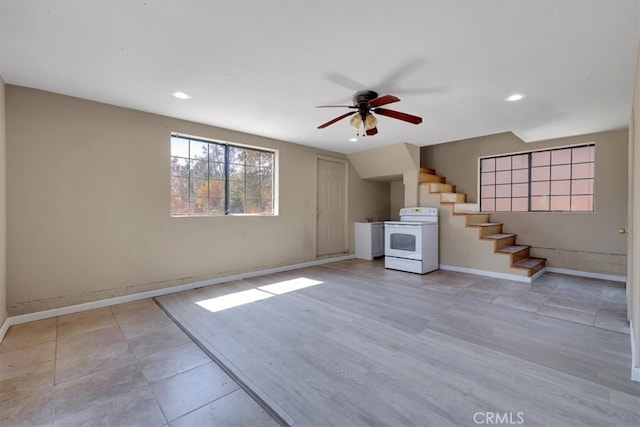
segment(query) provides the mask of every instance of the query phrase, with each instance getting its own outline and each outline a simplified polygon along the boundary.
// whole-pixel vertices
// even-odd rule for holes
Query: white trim
[[[502,157],[513,156],[538,152],[551,151],[587,146],[594,146],[594,157],[595,155],[596,145],[596,141],[587,142],[543,148],[532,150],[526,150],[508,153],[494,154],[479,156],[477,163],[477,194],[481,194],[481,160]],[[519,213],[561,213],[559,214],[566,213],[572,214],[579,213],[594,213],[594,208],[590,211],[533,211],[529,210],[525,211],[481,211],[479,208],[479,213],[510,213],[514,212]],[[536,141],[526,141],[514,133],[514,135],[524,142],[527,143]],[[478,205],[480,209],[481,201],[478,201]],[[595,157],[594,158],[594,169],[595,167]],[[532,167],[529,164],[529,169]]]
[[[586,146],[596,146],[596,140],[589,142],[584,142],[572,144],[562,145],[532,150],[532,149],[513,152],[496,154],[489,154],[482,156],[477,157],[481,160],[488,158],[493,158],[510,156],[515,155],[525,154],[537,152],[549,151]]]
[[[5,319],[5,320],[0,327],[0,344],[4,338],[5,335],[8,330],[10,325],[9,318]]]
[[[355,254],[344,255],[344,256],[325,258],[307,262],[292,265],[277,267],[261,270],[242,273],[230,276],[226,276],[192,283],[191,285],[194,289],[238,280],[293,270],[320,265],[353,259],[355,259]]]
[[[631,380],[640,382],[640,362],[637,367],[635,361],[640,358],[640,354],[636,354],[635,337],[634,332],[633,323],[631,320],[630,325],[630,331],[631,349],[632,353],[631,362]]]
[[[273,148],[263,146],[259,146],[231,141],[218,139],[214,139],[206,137],[171,131],[169,141],[174,137],[185,139],[191,139],[206,143],[210,143],[229,146],[251,149],[264,152],[271,152],[274,156],[273,163],[273,212],[270,214],[259,213],[255,214],[235,214],[231,213],[227,214],[185,215],[176,215],[170,214],[170,218],[206,218],[242,216],[247,217],[275,217],[279,216],[279,164],[280,150]]]
[[[530,283],[534,282],[537,278],[541,276],[547,272],[547,267],[544,267],[533,275],[533,276],[530,277]]]
[[[563,274],[584,277],[599,279],[604,280],[614,281],[626,283],[626,276],[605,274],[601,273],[597,273],[584,271],[574,270],[561,268],[551,267],[546,267],[547,272]]]
[[[590,272],[560,268],[550,267],[546,267],[536,273],[531,277],[527,277],[502,273],[467,268],[455,266],[444,265],[440,265],[440,269],[465,273],[511,280],[530,283],[534,281],[540,276],[546,272],[562,274],[606,280],[626,283],[626,276],[613,275],[607,274]]]
[[[355,255],[350,254],[344,256],[325,258],[307,262],[231,275],[165,288],[95,301],[37,312],[8,317],[4,322],[0,328],[0,343],[9,327],[10,326],[85,311],[159,296],[203,287],[260,276],[342,261],[354,259]]]
[[[477,275],[510,280],[527,283],[531,283],[541,275],[544,274],[545,270],[544,268],[536,273],[531,277],[515,275],[503,273],[475,269],[441,264],[439,269],[445,270],[464,273],[473,274]]]

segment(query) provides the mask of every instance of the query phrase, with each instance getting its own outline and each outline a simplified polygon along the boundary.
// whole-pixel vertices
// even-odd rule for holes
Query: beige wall
[[[457,191],[467,193],[469,202],[477,202],[478,170],[478,157],[594,142],[596,146],[595,185],[595,211],[587,213],[496,213],[491,216],[492,221],[503,222],[505,232],[516,233],[520,244],[532,245],[532,255],[548,258],[547,266],[583,271],[624,276],[626,272],[626,236],[618,233],[618,229],[627,225],[627,174],[628,134],[627,130],[616,131],[558,139],[526,144],[510,132],[426,147],[421,149],[421,166],[435,169],[439,175],[446,176],[447,182],[457,185]]]
[[[371,179],[385,179],[390,181],[400,179],[405,171],[410,170],[417,169],[419,160],[419,148],[410,144],[400,143],[391,145],[370,149],[365,149],[361,151],[349,154],[348,157],[360,177]]]
[[[389,217],[391,220],[398,221],[400,220],[399,212],[401,208],[405,207],[405,197],[404,186],[403,181],[392,181],[390,188],[390,208]]]
[[[5,105],[5,84],[0,76],[0,326],[4,322],[7,317],[6,282],[6,190],[6,162]]]
[[[414,145],[405,143],[399,143],[391,145],[365,150],[347,155],[358,175],[362,178],[394,182],[401,179],[403,195],[404,206],[418,206],[420,148]],[[398,191],[396,186],[393,191]]]
[[[350,192],[352,195],[349,202],[349,208],[354,220],[358,222],[363,222],[368,218],[372,218],[376,221],[388,220],[390,193],[390,182],[371,180],[364,180],[359,178],[355,170],[351,167],[350,172]],[[349,248],[354,248],[353,241]]]
[[[7,131],[7,266],[7,297],[10,314],[30,312],[158,288],[236,273],[309,261],[316,258],[315,228],[316,224],[316,163],[318,154],[344,158],[341,154],[324,152],[311,148],[170,118],[25,88],[6,85]],[[275,217],[244,217],[172,218],[169,214],[169,139],[171,131],[180,133],[279,150],[279,175],[280,215]],[[352,172],[350,178],[350,223],[364,216],[385,216],[389,207],[388,183],[363,182]]]
[[[351,166],[350,171],[350,192],[349,209],[352,219],[357,222],[364,222],[368,218],[372,218],[376,221],[389,220],[390,186],[389,182],[364,179],[360,179],[355,169]],[[353,223],[349,223],[350,237],[350,252],[354,252],[355,246],[355,227]]]

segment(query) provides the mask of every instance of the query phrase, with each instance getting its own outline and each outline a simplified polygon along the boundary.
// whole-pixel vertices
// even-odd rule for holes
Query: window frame
[[[197,217],[220,217],[243,216],[265,217],[278,216],[278,162],[279,156],[278,150],[228,141],[216,140],[174,132],[171,132],[169,142],[170,171],[169,176],[170,184],[169,193],[170,201],[169,206],[170,216],[178,218]],[[244,179],[240,180],[229,179],[232,173],[230,154],[233,148],[267,154],[271,155],[271,212],[232,212],[230,205],[230,181],[244,182],[245,187],[243,194],[244,209],[246,209],[246,171],[243,172]],[[191,199],[192,195],[191,188],[193,182],[196,178],[192,177],[192,169],[191,162],[198,159],[191,157],[191,142],[198,142],[223,147],[224,152],[223,159],[223,174],[224,190],[223,211],[218,213],[214,212],[196,213],[191,212]],[[189,173],[187,177],[188,187],[187,213],[174,213],[173,197],[178,195],[173,193],[173,181],[175,176],[173,168],[174,158],[187,160],[189,167]],[[172,146],[174,138],[185,140],[189,145],[189,158],[173,155]],[[209,175],[212,161],[208,157],[207,172]],[[212,180],[211,176],[207,175],[208,186]],[[259,198],[259,207],[263,199]],[[262,185],[260,185],[260,194],[262,191]],[[205,196],[210,199],[209,195]],[[210,146],[206,148],[210,150]]]
[[[556,213],[595,213],[595,166],[596,142],[585,143],[563,146],[495,155],[482,156],[478,158],[477,181],[479,212],[533,212]],[[497,197],[496,188],[499,185],[497,181],[497,173],[509,171],[511,177],[508,183],[512,188],[509,196]],[[515,196],[515,198],[526,198],[526,209],[513,210],[513,184],[527,184],[526,196]],[[496,165],[492,170],[483,171],[483,161],[493,159],[497,160],[509,157],[511,166],[507,169],[498,169]],[[574,149],[587,148],[592,147],[592,155],[588,161],[583,162],[573,161]],[[572,210],[573,198],[581,196],[590,197],[590,210]],[[568,197],[569,209],[565,210],[553,209],[553,197]],[[552,174],[553,167],[569,166],[569,178],[554,178]],[[553,152],[559,152],[565,150],[569,150],[570,159],[563,163],[554,163]],[[548,194],[533,194],[532,187],[535,182],[547,183],[549,187]],[[534,165],[532,161],[536,153],[544,153],[549,152],[548,164],[542,165]],[[532,170],[545,167],[549,169],[549,175],[547,179],[532,179]],[[590,165],[587,178],[573,175],[575,165]],[[532,199],[536,197],[548,197],[547,209],[542,209],[532,206]],[[513,170],[527,170],[527,178],[525,182],[513,182]],[[564,182],[569,187],[568,194],[554,194],[552,188],[554,182],[559,185]],[[579,181],[585,181],[590,192],[584,193],[574,193],[574,185]],[[514,168],[512,162],[514,157],[526,156],[527,167]],[[494,172],[494,178],[493,183],[483,185],[483,172]],[[498,199],[508,199],[510,210],[498,210]],[[483,198],[483,190],[492,186],[494,192],[493,196]],[[493,200],[493,209],[483,209],[485,199]]]

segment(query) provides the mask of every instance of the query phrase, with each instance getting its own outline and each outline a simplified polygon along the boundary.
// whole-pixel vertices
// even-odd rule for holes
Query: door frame
[[[627,317],[631,322],[633,313],[633,294],[638,285],[634,283],[634,269],[639,267],[634,265],[634,238],[633,233],[637,233],[634,224],[634,194],[635,180],[634,173],[636,165],[634,159],[636,144],[636,137],[635,106],[632,105],[631,112],[631,116],[629,125],[628,160],[628,206],[626,230],[627,236],[627,278],[626,285],[627,307]]]
[[[317,154],[315,164],[315,171],[316,181],[314,198],[315,210],[315,225],[314,230],[315,252],[316,258],[326,257],[326,255],[318,256],[318,227],[319,223],[318,219],[319,215],[318,211],[319,207],[318,198],[319,193],[318,189],[320,181],[319,176],[319,161],[322,160],[334,162],[343,164],[345,173],[344,210],[344,220],[345,224],[344,231],[344,245],[343,252],[345,253],[349,252],[350,242],[350,237],[349,214],[350,209],[349,202],[349,194],[350,190],[349,183],[349,179],[350,165],[348,159]]]
[[[636,76],[636,83],[629,127],[628,194],[628,218],[627,229],[628,233],[627,272],[627,311],[630,324],[631,356],[631,380],[640,381],[640,263],[636,262],[637,255],[640,251],[640,165],[634,157],[639,153],[640,145],[640,136],[638,132],[640,121],[640,113],[637,109],[640,105],[638,91],[638,76]]]

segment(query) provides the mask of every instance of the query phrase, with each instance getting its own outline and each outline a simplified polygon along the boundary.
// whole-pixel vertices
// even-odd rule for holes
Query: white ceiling
[[[421,146],[510,130],[527,142],[626,127],[630,111],[640,15],[639,1],[158,1],[0,1],[0,74],[6,83],[40,89],[346,153],[403,141]],[[348,110],[312,108],[322,104],[350,104],[353,92],[364,88],[396,95],[403,101],[386,107],[424,117],[424,122],[418,126],[379,116],[379,134],[354,143],[347,140],[356,134],[346,119],[320,131],[317,126]],[[505,103],[504,98],[514,92],[524,92],[527,98],[516,103]],[[192,95],[192,100],[180,101],[170,95],[179,89]]]

